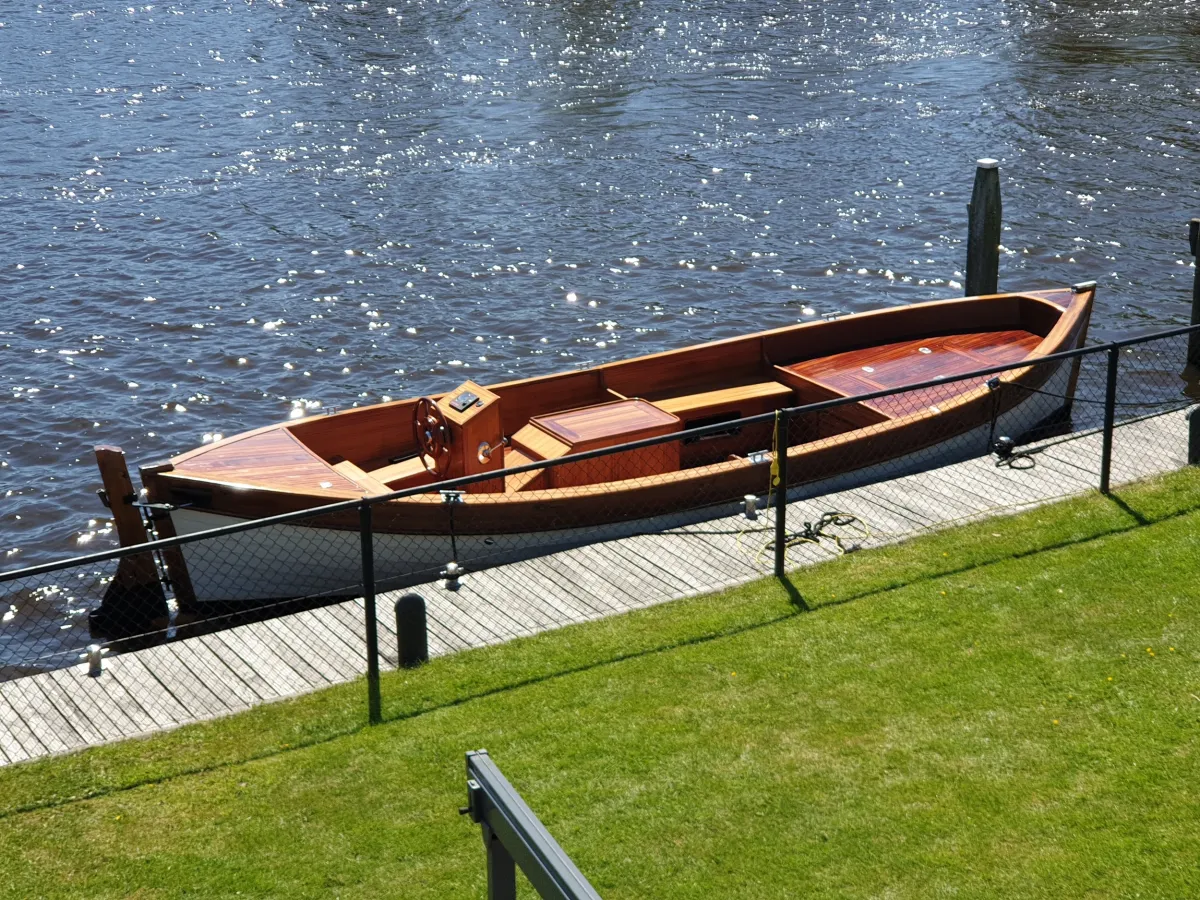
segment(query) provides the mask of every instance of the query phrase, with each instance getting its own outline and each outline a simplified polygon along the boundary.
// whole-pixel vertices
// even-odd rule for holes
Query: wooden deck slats
[[[359,678],[367,667],[361,598],[106,658],[100,678],[89,677],[83,664],[0,683],[0,766],[206,719]],[[656,534],[612,540],[463,576],[456,592],[434,583],[378,595],[377,617],[382,665],[394,668],[397,658],[393,603],[402,593],[415,592],[426,598],[430,652],[433,656],[503,641],[712,590],[770,573],[773,562],[774,509],[762,510],[750,521],[731,503],[729,516]],[[1032,447],[1033,468],[998,467],[990,457],[789,504],[790,532],[831,509],[856,515],[871,529],[864,546],[886,544],[921,531],[1036,505],[1096,488],[1100,466],[1100,434],[1092,433],[1065,440],[1057,438]],[[1120,483],[1185,465],[1188,445],[1183,411],[1122,424],[1114,434],[1113,483]],[[830,558],[829,548],[798,544],[787,550],[792,569]],[[859,540],[847,530],[847,545]]]
[[[330,684],[340,683],[357,674],[357,667],[345,660],[342,648],[333,646],[318,633],[314,633],[313,623],[298,624],[292,617],[284,617],[273,631],[278,642],[275,646],[302,667],[315,672],[317,677],[323,679]]]
[[[22,718],[19,711],[7,698],[8,691],[2,691],[0,695],[0,718],[3,722],[3,727],[0,731],[4,736],[2,740],[11,761],[44,756],[54,752],[39,740],[36,734]]]
[[[290,685],[276,677],[276,667],[272,666],[265,671],[244,658],[235,648],[220,640],[217,635],[189,639],[191,642],[203,646],[208,652],[221,660],[235,678],[256,694],[262,702],[268,702],[282,697],[294,692]]]
[[[62,752],[86,744],[67,740],[67,732],[74,732],[63,718],[61,712],[50,705],[45,696],[37,687],[37,675],[6,683],[4,694],[18,721],[23,732],[20,739],[33,755]]]
[[[248,627],[243,629],[232,629],[226,632],[213,634],[207,638],[214,650],[222,647],[232,660],[238,663],[244,668],[259,676],[276,698],[291,696],[312,689],[316,684],[307,680],[271,648],[267,646]]]

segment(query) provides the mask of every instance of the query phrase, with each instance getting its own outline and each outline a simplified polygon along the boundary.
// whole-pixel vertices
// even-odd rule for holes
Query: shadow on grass
[[[1192,512],[1197,508],[1194,506],[1187,509],[1178,511],[1172,515],[1158,520],[1152,520],[1147,518],[1140,512],[1129,506],[1124,499],[1115,494],[1110,494],[1105,498],[1136,520],[1138,526],[1142,526],[1153,524],[1157,521],[1162,521]]]
[[[787,595],[789,600],[799,611],[806,612],[810,612],[814,609],[806,600],[793,581],[791,576],[786,575],[776,579]]]
[[[1120,496],[1110,495],[1104,500],[1134,521],[1105,527],[1099,522],[1088,534],[1015,552],[1000,552],[990,556],[983,554],[966,565],[939,567],[920,575],[906,574],[902,565],[894,578],[838,599],[821,603],[809,603],[796,583],[795,574],[774,579],[789,600],[793,610],[766,619],[734,625],[622,653],[611,654],[580,664],[515,679],[425,706],[384,715],[383,725],[397,724],[479,700],[638,659],[751,633],[799,617],[885,594],[896,589],[975,571],[1011,560],[1021,559],[1077,546],[1187,516],[1200,510],[1200,500],[1157,514],[1143,512]],[[371,726],[361,722],[351,727],[336,728],[322,735],[261,752],[141,778],[64,797],[16,805],[0,811],[0,821],[25,812],[55,808],[185,777],[215,772],[328,743],[370,730]],[[29,767],[54,766],[59,760],[31,761]],[[492,652],[496,648],[481,648],[480,652]],[[385,692],[390,675],[384,675]]]

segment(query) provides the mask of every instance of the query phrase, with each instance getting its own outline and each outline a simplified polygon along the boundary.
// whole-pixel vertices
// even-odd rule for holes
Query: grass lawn
[[[937,897],[1200,897],[1200,608],[1200,472],[1190,469],[1105,499],[1095,496],[851,556],[798,574],[786,585],[774,580],[436,661],[383,679],[386,724],[366,728],[362,682],[160,736],[0,770],[0,897],[484,897],[484,859],[478,829],[456,813],[465,798],[463,752],[484,746],[606,900],[621,898]]]

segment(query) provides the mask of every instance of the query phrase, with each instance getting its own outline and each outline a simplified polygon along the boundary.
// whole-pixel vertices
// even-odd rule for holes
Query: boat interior
[[[294,422],[236,437],[176,460],[176,473],[225,480],[236,472],[236,481],[307,493],[351,492],[375,495],[748,417],[786,407],[858,395],[1023,360],[1056,347],[1058,325],[1077,296],[1067,290],[910,306],[781,329],[560,374],[486,386],[468,381],[442,396],[386,403]],[[720,462],[770,448],[771,424],[767,423],[718,432],[701,440],[679,441],[479,482],[467,490],[508,493],[619,481]],[[923,409],[920,399],[907,394],[844,405],[804,420],[793,446],[897,419]],[[945,404],[949,393],[943,388],[936,396]],[[963,382],[962,393],[979,387]]]

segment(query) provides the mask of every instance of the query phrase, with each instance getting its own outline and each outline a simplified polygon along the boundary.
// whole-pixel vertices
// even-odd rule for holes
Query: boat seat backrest
[[[612,364],[602,367],[606,386],[627,396],[651,397],[681,395],[692,392],[690,388],[698,383],[726,380],[731,384],[769,379],[763,359],[761,338],[755,337],[707,345]]]

